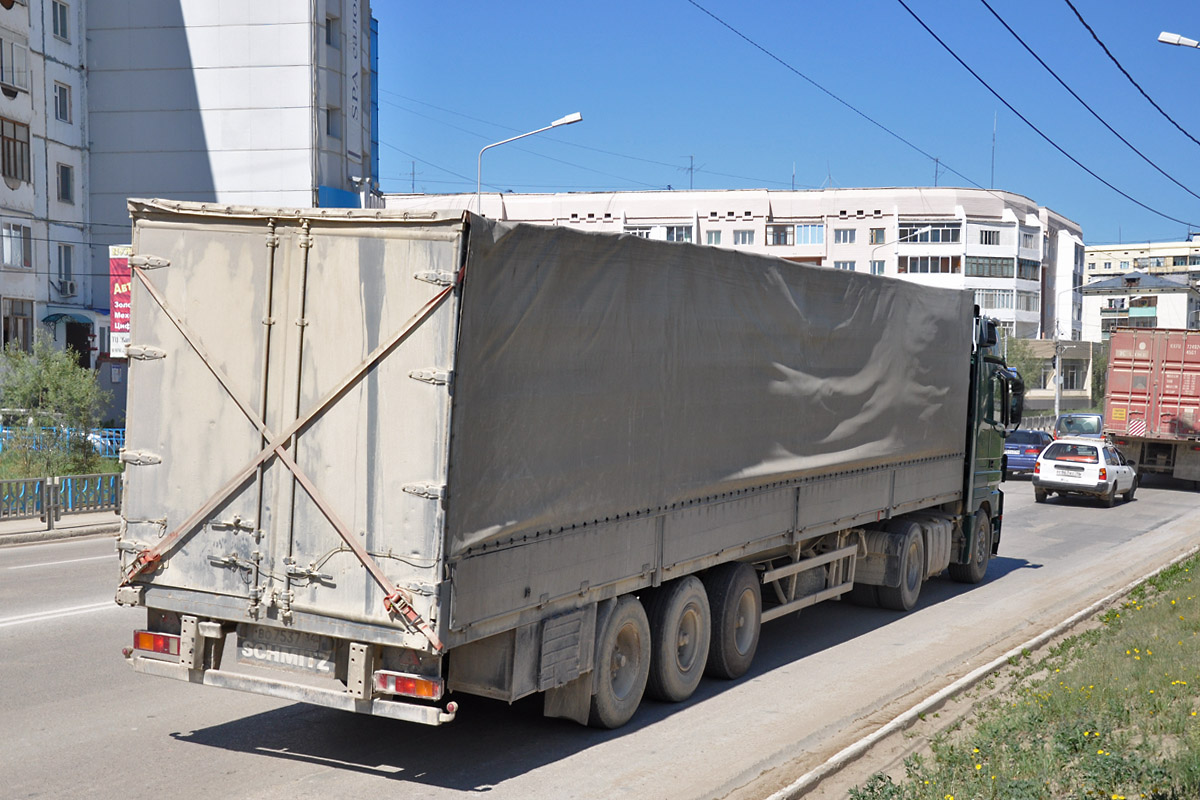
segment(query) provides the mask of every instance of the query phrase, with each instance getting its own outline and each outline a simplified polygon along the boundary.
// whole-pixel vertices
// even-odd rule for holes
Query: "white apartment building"
[[[734,190],[722,191],[650,191],[544,194],[487,194],[479,198],[483,215],[493,218],[628,234],[774,255],[794,261],[897,277],[929,285],[973,290],[981,309],[1019,337],[1081,339],[1081,294],[1084,253],[1080,226],[1025,197],[1008,192],[955,188],[912,188],[829,189],[812,191]],[[385,194],[385,207],[412,210],[476,210],[476,195],[425,195]]]
[[[1188,280],[1187,275],[1165,275],[1136,270],[1090,283],[1083,288],[1083,318],[1085,339],[1092,341],[1107,341],[1115,328],[1126,327],[1200,329],[1200,291]]]
[[[362,197],[377,185],[377,143],[372,129],[376,103],[376,33],[368,0],[256,0],[252,2],[215,2],[211,0],[87,0],[88,117],[91,130],[90,191],[94,270],[103,273],[109,244],[129,243],[127,198],[151,197],[247,205],[298,206],[360,206]]]
[[[85,40],[79,3],[62,0],[15,0],[0,7],[0,172],[4,184],[0,191],[0,320],[4,344],[29,349],[37,323],[43,323],[60,346],[70,345],[82,355],[85,364],[91,364],[93,321],[81,272],[86,272],[88,201],[86,184],[88,165],[86,116],[82,105],[85,91]]]

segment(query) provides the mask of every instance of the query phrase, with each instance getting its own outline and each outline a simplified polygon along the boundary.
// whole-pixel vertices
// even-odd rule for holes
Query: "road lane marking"
[[[115,555],[109,554],[107,555],[72,559],[53,562],[45,562],[36,564],[13,566],[6,568],[10,570],[33,568],[50,566],[106,559],[117,560]]]
[[[108,600],[107,602],[50,611],[46,611],[6,618],[0,618],[0,628],[34,622],[41,622],[89,613],[110,608],[114,609],[119,607],[113,602]]]

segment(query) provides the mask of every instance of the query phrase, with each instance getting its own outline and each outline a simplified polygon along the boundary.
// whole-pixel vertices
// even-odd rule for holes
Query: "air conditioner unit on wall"
[[[75,280],[59,280],[59,293],[64,297],[74,297],[77,293],[77,285]]]

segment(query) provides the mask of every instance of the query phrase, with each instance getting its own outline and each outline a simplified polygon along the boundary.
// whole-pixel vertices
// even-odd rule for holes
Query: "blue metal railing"
[[[32,449],[40,449],[42,441],[48,437],[55,440],[65,441],[77,436],[86,440],[99,456],[106,458],[117,458],[125,440],[125,428],[104,428],[85,431],[68,428],[42,428],[31,436]],[[28,431],[20,428],[4,427],[0,429],[0,453],[14,437],[27,435]]]
[[[0,520],[39,518],[46,522],[48,529],[53,529],[55,521],[65,514],[109,511],[120,512],[121,492],[121,473],[105,473],[43,478],[0,480]]]

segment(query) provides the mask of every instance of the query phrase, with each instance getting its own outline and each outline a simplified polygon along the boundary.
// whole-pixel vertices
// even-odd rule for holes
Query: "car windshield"
[[[1056,442],[1048,447],[1043,454],[1043,459],[1047,460],[1064,461],[1093,464],[1098,463],[1098,451],[1095,446],[1063,442]]]
[[[1028,444],[1039,445],[1043,443],[1043,436],[1040,432],[1024,430],[1018,430],[1011,433],[1006,437],[1006,441],[1013,444],[1022,445]]]
[[[1082,435],[1098,435],[1102,434],[1103,418],[1099,415],[1062,416],[1056,423],[1056,432],[1059,436]]]

